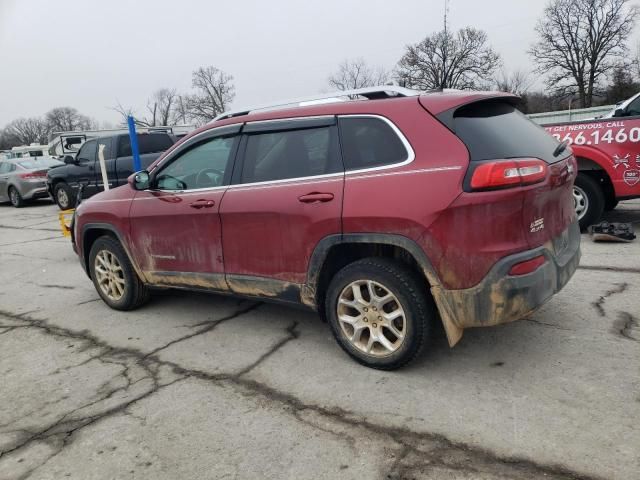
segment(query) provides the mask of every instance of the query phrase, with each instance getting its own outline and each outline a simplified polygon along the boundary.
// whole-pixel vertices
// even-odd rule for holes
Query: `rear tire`
[[[402,367],[421,354],[430,337],[431,323],[436,317],[434,305],[424,285],[415,274],[401,264],[384,258],[373,257],[351,263],[338,272],[330,282],[325,301],[326,318],[339,345],[356,361],[368,367],[384,370],[392,370]]]
[[[15,187],[11,186],[8,191],[11,204],[16,208],[20,208],[24,206],[25,202],[19,192]]]
[[[619,202],[614,196],[607,196],[607,197],[605,201],[605,205],[604,210],[607,211],[611,211],[615,209],[618,206]]]
[[[104,302],[113,309],[126,311],[135,309],[147,302],[150,296],[148,288],[142,283],[135,271],[124,249],[119,242],[110,236],[102,236],[94,242],[89,255],[89,267],[92,280],[97,291]]]
[[[604,212],[605,206],[605,198],[603,190],[596,180],[584,173],[579,173],[576,179],[574,187],[574,203],[581,230],[586,230],[589,226],[598,222],[601,218]]]
[[[54,188],[54,199],[57,204],[61,210],[69,210],[75,206],[75,201],[72,189],[70,187],[67,183],[61,182],[56,184]]]

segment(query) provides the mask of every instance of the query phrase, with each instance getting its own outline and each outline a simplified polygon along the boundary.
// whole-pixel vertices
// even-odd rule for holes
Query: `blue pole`
[[[139,148],[138,143],[134,118],[132,116],[128,116],[127,119],[130,139],[131,149],[132,150],[134,171],[135,172],[142,170],[139,152]]]

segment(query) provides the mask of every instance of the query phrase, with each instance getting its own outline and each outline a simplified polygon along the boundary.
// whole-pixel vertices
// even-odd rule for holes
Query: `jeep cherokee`
[[[580,234],[573,203],[572,188],[578,167],[572,152],[523,116],[516,108],[518,98],[508,94],[484,92],[421,92],[388,86],[339,93],[350,100],[312,98],[305,101],[226,113],[173,146],[147,170],[130,176],[129,185],[109,190],[83,202],[74,214],[73,246],[101,298],[113,309],[130,310],[147,301],[151,286],[211,291],[298,304],[319,312],[327,321],[341,348],[361,364],[382,369],[398,368],[418,356],[428,341],[435,321],[441,320],[451,347],[459,341],[465,328],[496,325],[521,319],[537,309],[569,281],[580,260]]]

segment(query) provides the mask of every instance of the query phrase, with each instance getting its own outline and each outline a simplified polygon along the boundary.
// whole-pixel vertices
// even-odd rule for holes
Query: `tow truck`
[[[578,173],[573,192],[576,211],[582,230],[600,221],[604,212],[615,208],[619,201],[640,198],[640,93],[617,105],[607,114],[595,119],[541,125],[555,138],[570,145],[578,162]]]

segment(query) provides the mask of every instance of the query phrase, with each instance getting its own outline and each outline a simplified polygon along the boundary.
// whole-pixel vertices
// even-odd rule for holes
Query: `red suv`
[[[428,341],[433,323],[441,319],[451,347],[460,340],[464,328],[495,325],[520,319],[537,309],[568,282],[580,262],[580,234],[571,193],[578,166],[571,152],[516,110],[517,97],[499,93],[457,92],[423,93],[387,86],[340,93],[353,100],[321,99],[225,114],[176,144],[147,170],[130,176],[129,185],[102,193],[80,204],[74,219],[74,247],[102,299],[112,308],[126,310],[137,307],[148,299],[150,286],[210,291],[303,305],[320,313],[328,322],[340,346],[357,361],[375,368],[394,369],[416,357]]]

